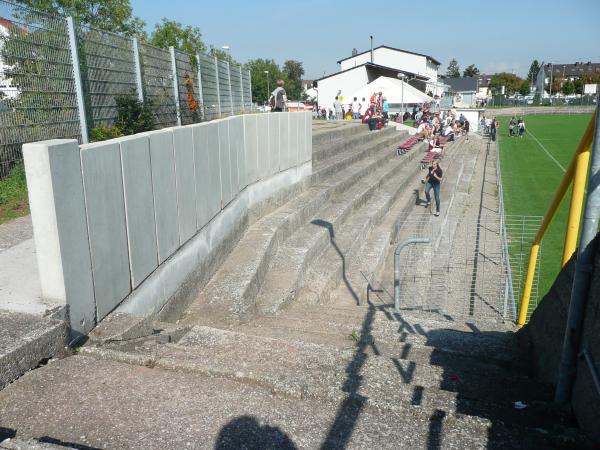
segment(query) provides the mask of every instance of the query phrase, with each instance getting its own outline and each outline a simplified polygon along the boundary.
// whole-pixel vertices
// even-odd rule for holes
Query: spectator
[[[425,180],[426,182],[424,192],[425,190],[426,201],[427,199],[426,207],[429,207],[431,201],[430,192],[433,188],[435,197],[436,209],[435,216],[439,216],[440,212],[440,186],[443,176],[443,170],[439,165],[437,160],[434,160],[429,168],[429,172]]]
[[[363,116],[366,112],[368,108],[368,103],[365,98],[366,97],[363,97],[360,103],[360,116],[359,118]]]
[[[518,129],[519,137],[522,138],[525,133],[525,123],[523,118],[521,116],[518,121]]]
[[[284,81],[280,79],[276,81],[277,87],[272,93],[270,99],[270,103],[272,107],[271,112],[282,112],[286,110],[287,99],[287,95],[285,90],[283,86],[284,86]]]
[[[359,119],[361,118],[361,114],[362,104],[358,101],[357,97],[354,97],[354,99],[351,105],[352,114],[352,118],[355,119]]]
[[[514,129],[516,125],[516,121],[514,116],[510,119],[509,124],[509,137],[511,137],[515,136],[515,134]]]
[[[343,119],[343,108],[338,96],[336,96],[333,104],[335,112],[335,117],[338,121]]]

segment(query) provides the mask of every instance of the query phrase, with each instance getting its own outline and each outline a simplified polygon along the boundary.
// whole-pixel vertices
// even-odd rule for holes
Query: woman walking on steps
[[[427,202],[426,203],[426,207],[429,207],[431,202],[430,192],[433,187],[436,206],[435,216],[439,216],[440,212],[440,185],[442,180],[443,174],[443,170],[439,165],[437,160],[434,160],[429,168],[428,174],[425,180],[426,184],[424,189]]]

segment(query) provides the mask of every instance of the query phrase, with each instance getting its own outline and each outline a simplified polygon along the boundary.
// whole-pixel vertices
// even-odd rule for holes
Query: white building
[[[341,103],[349,103],[352,99],[348,97],[358,91],[369,83],[382,76],[397,79],[399,74],[412,86],[417,88],[423,92],[435,95],[441,95],[443,91],[443,84],[438,82],[438,70],[441,63],[430,56],[382,45],[373,49],[372,56],[370,50],[356,54],[338,61],[340,71],[324,77],[318,80],[318,102],[320,107],[332,108],[336,96],[342,96]]]
[[[0,51],[0,99],[5,98],[14,98],[18,96],[19,92],[17,88],[12,85],[12,80],[6,77],[6,71],[12,67],[5,64],[2,58],[2,52]],[[2,49],[3,42],[9,35],[9,28],[17,26],[10,21],[10,20],[0,17],[0,50]]]

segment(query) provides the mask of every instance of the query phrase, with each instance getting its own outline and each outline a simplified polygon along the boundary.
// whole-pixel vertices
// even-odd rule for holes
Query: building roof
[[[479,82],[478,87],[481,88],[485,88],[489,87],[489,84],[493,75],[485,74],[479,74],[478,73],[477,78]]]
[[[582,75],[592,75],[600,73],[600,63],[584,62],[576,62],[572,64],[554,64],[550,63],[544,64],[544,72],[549,75],[552,70],[553,76],[570,77],[578,78]]]
[[[385,48],[396,51],[425,57],[431,61],[439,66],[441,63],[434,58],[428,55],[410,51],[396,48],[384,45],[380,45],[372,50],[376,50],[381,48]],[[363,54],[370,52],[370,48],[369,50],[359,53],[355,54],[337,61],[338,64],[345,60],[350,59]]]
[[[426,81],[429,79],[422,75],[417,74],[410,72],[396,69],[368,62],[362,64],[340,71],[330,74],[316,80],[317,82],[344,73],[363,67],[379,71],[384,72],[389,75],[393,73],[393,77],[398,73],[403,73],[408,76],[422,81]]]
[[[477,78],[473,77],[449,77],[444,80],[444,83],[450,86],[450,92],[477,92]]]

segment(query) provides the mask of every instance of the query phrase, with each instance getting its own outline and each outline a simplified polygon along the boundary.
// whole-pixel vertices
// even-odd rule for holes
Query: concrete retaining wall
[[[278,114],[238,116],[206,123],[173,128],[82,146],[73,140],[57,140],[26,144],[23,149],[43,296],[68,304],[71,329],[77,333],[86,334],[114,308],[144,315],[157,311],[181,288],[181,284],[196,270],[207,262],[247,217],[249,208],[280,190],[300,181],[312,172],[311,118],[309,113],[282,113]]]

